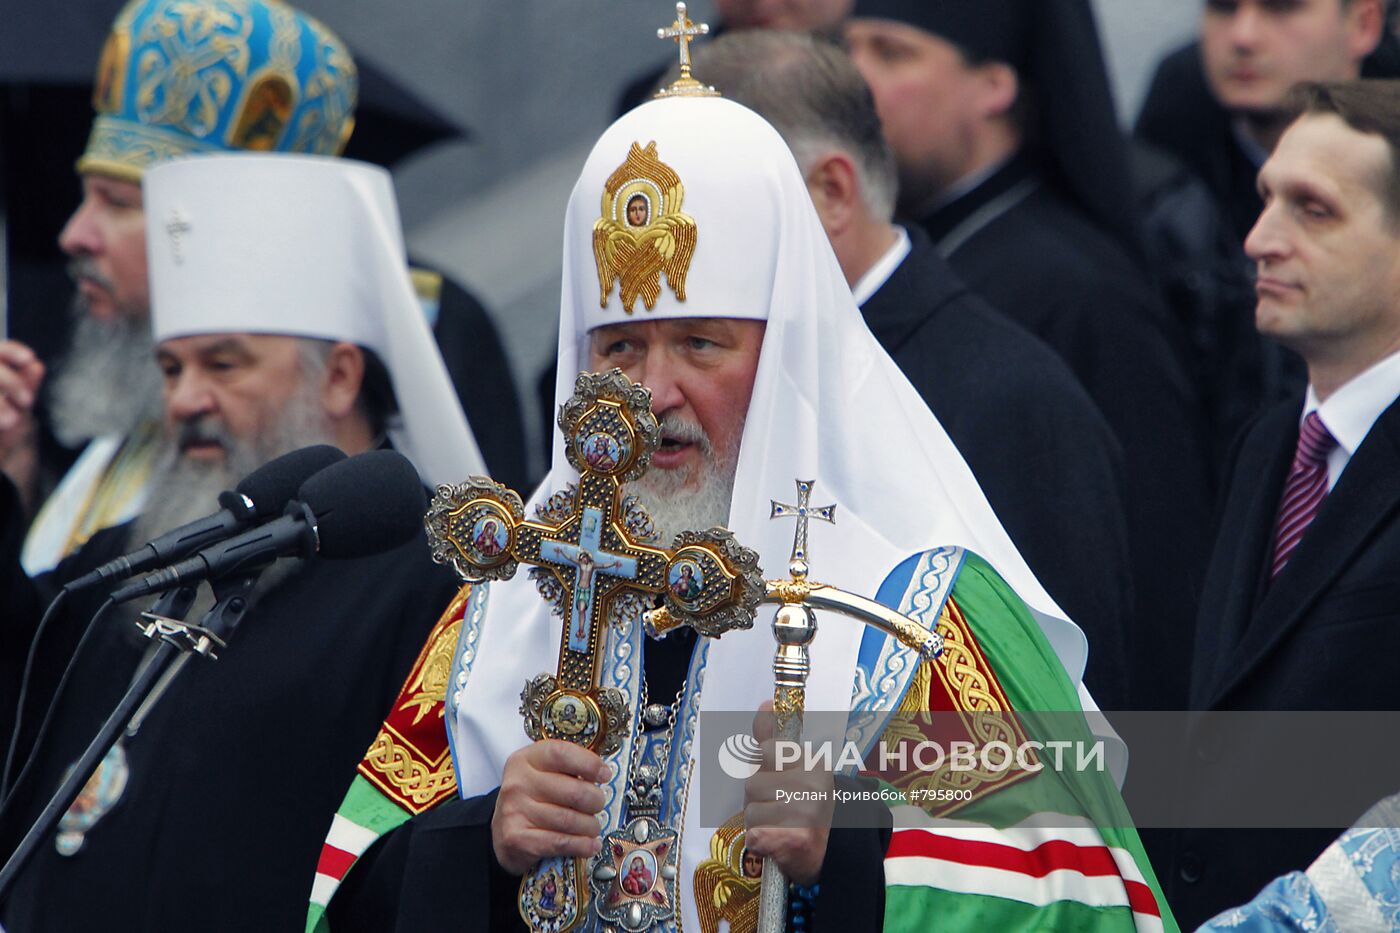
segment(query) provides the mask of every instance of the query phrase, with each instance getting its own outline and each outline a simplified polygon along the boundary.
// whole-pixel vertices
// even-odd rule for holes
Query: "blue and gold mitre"
[[[339,155],[353,128],[358,79],[353,59],[342,41],[319,22],[278,0],[132,0],[116,18],[99,60],[93,96],[96,119],[78,170],[137,181],[149,165],[189,153],[249,150]]]

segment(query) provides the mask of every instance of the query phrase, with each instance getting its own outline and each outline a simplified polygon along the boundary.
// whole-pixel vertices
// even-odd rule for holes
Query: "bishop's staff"
[[[816,608],[853,618],[876,628],[918,653],[923,660],[932,660],[942,653],[943,639],[902,614],[868,598],[808,579],[808,521],[813,518],[834,524],[836,505],[812,507],[809,500],[816,481],[797,479],[798,503],[791,505],[771,500],[770,518],[793,517],[797,520],[787,579],[766,580],[763,602],[780,604],[772,626],[777,645],[773,664],[774,688],[775,740],[793,742],[800,741],[805,700],[805,687],[811,668],[809,648],[817,632]],[[765,858],[759,897],[758,933],[782,933],[786,925],[787,879],[771,858]],[[662,633],[680,623],[669,619],[666,607],[647,613],[647,628]]]

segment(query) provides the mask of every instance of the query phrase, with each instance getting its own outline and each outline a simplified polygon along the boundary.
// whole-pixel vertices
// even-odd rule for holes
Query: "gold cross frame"
[[[531,565],[538,587],[564,619],[556,675],[541,674],[530,680],[521,695],[526,732],[532,739],[555,738],[583,745],[606,757],[619,749],[632,719],[621,691],[598,687],[604,626],[651,607],[658,595],[674,624],[690,624],[703,634],[717,636],[735,627],[750,627],[764,590],[755,552],[740,546],[726,529],[682,533],[669,549],[658,546],[650,519],[637,501],[623,497],[623,484],[642,476],[660,442],[660,429],[650,409],[650,392],[616,370],[603,374],[579,374],[574,396],[560,408],[559,425],[565,436],[568,461],[580,472],[579,483],[555,494],[541,506],[539,520],[527,520],[517,493],[482,476],[457,486],[440,486],[425,519],[435,561],[451,564],[469,583],[509,579],[521,563]]]

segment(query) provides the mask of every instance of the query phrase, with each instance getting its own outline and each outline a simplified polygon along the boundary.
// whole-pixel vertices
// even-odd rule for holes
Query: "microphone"
[[[328,445],[317,445],[290,452],[272,460],[250,473],[232,490],[219,494],[220,511],[160,535],[137,550],[110,561],[64,587],[71,592],[104,582],[110,582],[170,563],[252,525],[278,516],[307,479],[329,466],[347,458],[343,451]]]
[[[333,464],[305,481],[282,517],[201,550],[197,554],[114,591],[111,598],[117,603],[270,562],[282,556],[309,556],[315,553],[334,559],[365,557],[398,547],[420,533],[427,501],[416,470],[406,458],[394,451],[376,450]]]

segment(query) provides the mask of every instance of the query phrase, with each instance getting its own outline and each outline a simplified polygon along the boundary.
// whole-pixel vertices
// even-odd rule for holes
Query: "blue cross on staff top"
[[[604,550],[600,541],[604,515],[597,507],[587,507],[582,511],[579,543],[575,545],[564,541],[544,539],[540,542],[539,555],[542,560],[575,568],[568,617],[568,645],[571,650],[584,653],[589,652],[595,594],[599,576],[635,581],[637,574],[637,561],[635,557]]]
[[[803,577],[807,573],[808,536],[808,520],[813,518],[834,524],[835,504],[813,508],[809,503],[815,481],[795,480],[798,491],[798,501],[795,506],[770,499],[771,506],[770,519],[782,517],[795,517],[797,521],[790,563],[794,576]]]

